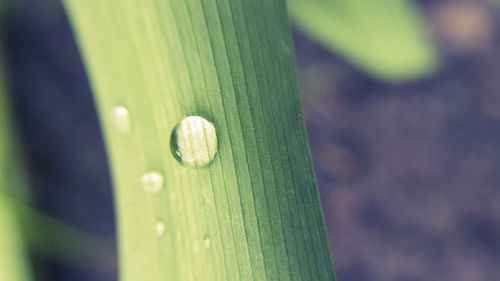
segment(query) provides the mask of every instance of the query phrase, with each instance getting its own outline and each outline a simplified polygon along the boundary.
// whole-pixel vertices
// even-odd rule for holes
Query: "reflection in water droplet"
[[[203,239],[203,246],[208,249],[209,247],[210,249],[210,240],[208,236],[205,236]]]
[[[156,172],[149,172],[142,175],[141,180],[142,184],[142,188],[147,192],[152,193],[157,192],[162,189],[164,179],[162,175]]]
[[[127,108],[123,106],[117,106],[113,108],[112,115],[112,124],[115,129],[119,132],[123,134],[128,133],[130,130],[130,119],[129,112]]]
[[[218,147],[218,142],[215,127],[212,123],[201,117],[197,116],[188,116],[179,122],[174,129],[171,139],[171,146],[174,156],[182,165],[197,168],[206,166],[214,160]]]
[[[158,236],[162,236],[163,235],[165,231],[165,227],[164,223],[160,221],[161,222],[157,222],[155,226],[156,232],[156,233]]]

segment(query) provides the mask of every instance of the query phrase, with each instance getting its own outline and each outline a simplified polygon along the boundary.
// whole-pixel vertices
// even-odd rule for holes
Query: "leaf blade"
[[[173,280],[333,280],[334,276],[301,113],[289,26],[283,1],[245,0],[128,1],[66,0],[66,5],[78,34],[89,72],[105,134],[113,170],[119,227],[121,274],[123,280],[149,280],[164,280],[167,276]],[[191,115],[199,115],[214,123],[217,131],[219,150],[213,163],[206,169],[189,169],[179,164],[172,155],[169,142],[171,131],[182,118]],[[113,128],[110,113],[117,104],[129,108],[131,123],[131,134],[121,135]],[[145,194],[140,187],[140,174],[147,171],[157,171],[164,175],[165,187],[156,194]],[[158,237],[153,230],[157,221],[165,222],[165,235]],[[209,237],[210,247],[202,248],[204,239]]]

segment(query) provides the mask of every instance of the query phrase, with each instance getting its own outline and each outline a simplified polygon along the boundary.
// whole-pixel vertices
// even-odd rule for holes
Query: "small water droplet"
[[[206,194],[206,193],[202,191],[202,195],[204,198],[207,204],[210,205],[211,203],[210,199]]]
[[[112,115],[112,123],[115,129],[119,132],[123,134],[129,133],[130,129],[130,119],[129,112],[127,108],[123,106],[117,106],[113,108]]]
[[[210,249],[210,238],[207,236],[206,235],[203,239],[203,246],[208,249],[209,247]]]
[[[157,222],[155,226],[156,232],[156,233],[158,236],[162,236],[163,235],[165,231],[165,227],[164,223],[160,221],[161,222]]]
[[[282,40],[281,42],[282,48],[285,54],[289,55],[291,52],[291,50],[289,46],[286,41]]]
[[[171,146],[174,157],[184,166],[200,168],[209,165],[214,159],[218,149],[218,142],[215,127],[212,123],[201,117],[197,116],[188,116],[179,122],[174,129],[171,138]]]
[[[200,252],[199,251],[199,241],[195,241],[193,244],[193,251],[196,253]]]
[[[162,188],[164,180],[162,175],[156,172],[147,172],[141,176],[142,187],[146,192],[153,193],[158,192]]]

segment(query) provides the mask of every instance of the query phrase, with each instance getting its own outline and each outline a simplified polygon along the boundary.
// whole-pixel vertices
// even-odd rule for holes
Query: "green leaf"
[[[6,94],[7,90],[4,72],[1,64],[0,66],[0,280],[19,281],[26,281],[30,280],[30,270],[27,261],[27,255],[25,247],[25,241],[21,238],[18,217],[16,211],[5,197],[5,192],[14,190],[17,191],[21,188],[18,175],[20,174],[18,162],[15,146],[13,142],[15,138],[10,122],[9,109]]]
[[[284,0],[64,0],[73,23],[88,70],[104,132],[112,169],[117,213],[121,280],[130,281],[189,280],[220,281],[277,280],[330,281],[335,279],[301,111],[290,30]],[[191,123],[179,123],[187,116],[200,116],[209,122]],[[213,146],[218,150],[212,158]],[[185,159],[189,155],[195,155],[194,159]]]
[[[32,253],[48,258],[57,259],[59,262],[68,264],[72,266],[103,273],[112,274],[115,264],[115,258],[112,244],[104,238],[83,231],[62,222],[38,210],[27,203],[9,196],[4,196],[19,218],[20,234]]]
[[[20,234],[17,218],[15,211],[0,192],[0,280],[19,281],[25,281],[30,280],[29,275],[29,270],[26,263],[27,259],[23,241]]]
[[[356,0],[287,0],[288,7],[295,24],[303,31],[321,44],[335,52],[338,52],[361,69],[379,79],[391,82],[402,82],[430,75],[438,65],[436,51],[426,33],[422,19],[410,0],[380,0],[376,1]]]

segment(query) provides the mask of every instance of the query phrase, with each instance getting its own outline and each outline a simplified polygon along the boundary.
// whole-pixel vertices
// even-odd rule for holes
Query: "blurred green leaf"
[[[4,192],[13,190],[17,193],[21,189],[20,182],[18,179],[21,172],[14,143],[13,142],[14,138],[9,115],[10,112],[6,94],[7,90],[5,76],[1,62],[1,50],[0,53],[0,280],[11,281],[25,281],[30,280],[30,270],[27,261],[25,245],[20,233],[18,218],[16,211],[5,197]]]
[[[0,195],[0,280],[19,281],[25,281],[30,280],[28,267],[26,265],[26,255],[25,255],[23,242],[21,238],[14,211],[9,203],[1,193]]]
[[[289,11],[297,27],[326,47],[341,54],[364,71],[379,79],[391,82],[402,82],[426,76],[432,73],[438,67],[436,51],[426,34],[422,19],[410,0],[380,0],[376,1],[356,0],[288,0]]]
[[[80,230],[56,219],[38,210],[26,203],[8,196],[10,206],[14,208],[20,219],[20,227],[22,236],[33,253],[37,254],[44,257],[50,257],[56,259],[61,262],[77,267],[88,269],[98,272],[110,273],[115,269],[116,257],[114,254],[114,245],[113,241],[109,241],[105,238]]]

